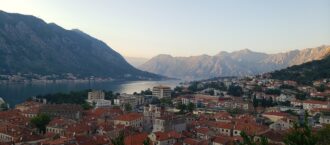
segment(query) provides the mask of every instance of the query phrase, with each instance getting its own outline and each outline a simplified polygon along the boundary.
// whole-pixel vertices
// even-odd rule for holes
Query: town
[[[182,84],[174,88],[160,85],[147,90],[131,94],[113,94],[100,90],[89,90],[85,95],[72,102],[65,102],[65,98],[57,102],[55,98],[40,96],[32,97],[28,100],[11,108],[7,106],[4,100],[0,99],[0,145],[15,144],[66,145],[164,145],[238,145],[247,141],[261,143],[265,142],[272,145],[283,145],[290,141],[290,133],[305,127],[317,138],[320,144],[328,144],[330,126],[330,79],[318,80],[309,85],[300,84],[291,80],[279,80],[271,79],[265,76],[255,76],[240,78],[218,78]]]

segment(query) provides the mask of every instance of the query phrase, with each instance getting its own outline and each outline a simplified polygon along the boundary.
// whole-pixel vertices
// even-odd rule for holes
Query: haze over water
[[[34,96],[42,94],[56,93],[61,92],[65,93],[66,92],[83,90],[88,89],[92,89],[112,91],[116,93],[129,93],[140,92],[141,90],[145,90],[154,86],[159,85],[166,85],[172,88],[179,84],[180,81],[174,80],[169,81],[130,81],[124,82],[120,81],[106,82],[98,82],[80,83],[72,82],[50,83],[31,83],[23,84],[25,83],[11,84],[0,84],[0,96],[13,107],[16,104],[20,103],[24,101],[28,98]]]

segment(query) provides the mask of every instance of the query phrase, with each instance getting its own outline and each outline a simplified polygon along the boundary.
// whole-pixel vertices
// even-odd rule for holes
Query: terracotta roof
[[[198,145],[199,143],[199,141],[195,139],[189,138],[185,138],[183,142],[186,144],[191,145]]]
[[[233,124],[230,123],[216,122],[210,125],[213,127],[227,129],[232,129],[233,128]]]
[[[267,137],[269,139],[273,141],[280,142],[282,142],[285,134],[283,132],[279,132],[272,130],[270,130],[268,131],[257,135]]]
[[[311,100],[305,100],[307,101],[303,101],[303,103],[312,104],[319,104],[326,105],[329,103],[327,101],[323,101]]]
[[[228,143],[230,141],[230,137],[226,136],[218,136],[212,141],[216,143],[224,144]]]
[[[125,145],[142,145],[144,141],[148,138],[148,134],[146,133],[139,133],[134,135],[130,135],[126,137],[125,136],[124,143],[125,141]]]
[[[209,132],[209,128],[205,127],[201,127],[201,128],[196,129],[197,133],[206,134],[210,133]]]
[[[160,141],[172,139],[178,139],[182,137],[182,135],[174,131],[170,131],[168,132],[156,132],[154,133],[156,137],[156,140]]]
[[[127,114],[121,115],[116,118],[115,120],[126,121],[131,121],[136,120],[144,117],[142,116],[144,115],[137,113],[129,113]]]
[[[288,113],[280,112],[265,112],[267,113],[263,113],[263,115],[268,115],[277,116],[281,116],[286,117],[284,116],[289,116],[289,114]]]

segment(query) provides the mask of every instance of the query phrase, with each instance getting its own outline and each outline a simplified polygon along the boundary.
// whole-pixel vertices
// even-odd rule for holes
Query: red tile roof
[[[138,113],[130,113],[122,115],[121,115],[116,118],[116,120],[125,121],[130,121],[137,120],[143,118],[143,115]]]
[[[139,133],[134,135],[130,135],[126,137],[125,136],[124,143],[125,141],[125,145],[142,145],[144,141],[148,138],[148,134],[146,133]]]
[[[189,138],[185,138],[183,142],[186,144],[191,145],[198,145],[199,143],[199,141],[195,139]]]

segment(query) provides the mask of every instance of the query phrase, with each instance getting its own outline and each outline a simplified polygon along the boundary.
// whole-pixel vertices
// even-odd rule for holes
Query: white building
[[[162,113],[163,115],[164,110],[160,107],[155,105],[149,104],[149,106],[144,106],[143,115],[144,115],[145,123],[147,124],[151,124],[151,126],[157,117],[161,117]]]
[[[101,100],[99,99],[104,100],[105,98],[105,93],[103,91],[97,90],[96,91],[88,92],[88,100]]]
[[[114,99],[114,104],[121,107],[124,107],[125,104],[130,104],[132,108],[135,108],[144,104],[145,100],[144,101],[144,96],[139,95],[125,94],[126,93],[122,94],[116,99]]]
[[[111,107],[112,103],[110,100],[105,100],[105,93],[102,91],[91,91],[93,92],[88,92],[88,97],[87,102],[91,103],[89,104],[94,104],[95,106],[95,108],[107,107]]]
[[[94,100],[95,106],[95,108],[99,108],[110,107],[112,106],[112,104],[111,100]]]
[[[330,104],[326,101],[309,100],[308,100],[305,101],[304,100],[302,104],[303,108],[303,109],[308,110],[310,110],[318,108],[323,108],[325,109],[330,108],[329,105]]]
[[[154,96],[158,98],[162,98],[171,97],[171,88],[167,86],[160,86],[162,85],[153,87],[152,94]]]

